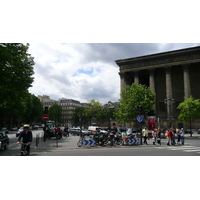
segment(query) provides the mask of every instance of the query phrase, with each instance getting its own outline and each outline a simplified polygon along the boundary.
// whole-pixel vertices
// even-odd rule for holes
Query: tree
[[[10,115],[15,116],[13,115],[18,115],[19,110],[17,109],[20,104],[20,100],[26,92],[31,85],[33,81],[32,75],[34,74],[33,68],[34,62],[33,58],[28,52],[29,44],[15,43],[0,43],[0,99],[0,106],[1,116],[2,120],[8,119]]]
[[[86,115],[92,122],[92,119],[100,119],[102,115],[103,107],[103,106],[100,102],[96,101],[93,98],[87,105],[85,109]]]
[[[130,86],[127,86],[122,90],[121,95],[120,104],[119,104],[115,114],[116,119],[120,122],[123,123],[125,123],[136,118],[139,113],[138,112],[138,106],[141,106],[141,114],[145,116],[152,108],[155,103],[156,95],[156,94],[151,92],[150,88],[144,85],[134,83]]]
[[[82,126],[86,126],[91,119],[90,116],[87,115],[86,108],[84,107],[77,107],[75,110],[73,118],[74,120],[74,122],[76,126],[78,125]]]
[[[195,100],[192,96],[189,98],[184,98],[184,102],[180,103],[178,107],[176,108],[180,110],[180,115],[178,116],[178,120],[181,121],[186,122],[190,122],[190,134],[191,132],[191,122],[195,121],[196,119],[200,118],[200,100],[198,99]],[[192,134],[191,135],[192,137]]]
[[[54,105],[53,105],[50,107],[48,112],[49,114],[50,119],[55,121],[55,124],[61,120],[62,112],[62,106],[56,104]]]

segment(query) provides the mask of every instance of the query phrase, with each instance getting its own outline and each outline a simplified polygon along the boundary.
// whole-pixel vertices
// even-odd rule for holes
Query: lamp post
[[[167,106],[167,119],[170,120],[170,129],[172,125],[172,119],[174,118],[173,115],[173,105],[175,102],[176,101],[172,98],[168,98],[164,100],[164,102]]]

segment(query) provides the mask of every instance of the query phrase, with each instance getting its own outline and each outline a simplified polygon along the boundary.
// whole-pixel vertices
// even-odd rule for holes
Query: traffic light
[[[139,105],[137,107],[137,113],[140,115],[142,115],[142,107],[143,106]]]

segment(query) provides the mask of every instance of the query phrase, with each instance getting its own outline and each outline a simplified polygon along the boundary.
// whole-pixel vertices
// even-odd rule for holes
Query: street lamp
[[[173,114],[173,105],[175,102],[176,101],[172,98],[168,98],[164,100],[164,102],[167,106],[167,119],[170,120],[170,129],[172,125],[172,119],[174,118],[172,114]]]

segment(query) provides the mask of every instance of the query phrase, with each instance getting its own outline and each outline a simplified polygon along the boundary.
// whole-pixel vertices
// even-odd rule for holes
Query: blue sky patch
[[[93,72],[93,68],[92,70],[88,70],[78,69],[78,73],[83,73],[84,74],[91,75]]]

